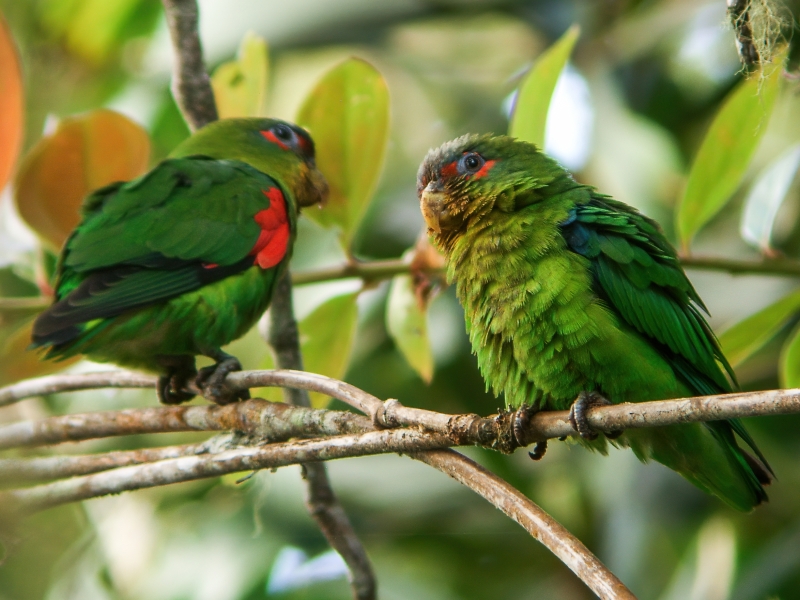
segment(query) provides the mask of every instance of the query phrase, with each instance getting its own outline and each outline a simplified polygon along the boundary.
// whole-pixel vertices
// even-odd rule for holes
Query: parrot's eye
[[[472,152],[466,154],[461,158],[460,162],[461,172],[468,174],[472,174],[477,172],[485,165],[485,161],[480,154]]]
[[[294,142],[294,135],[292,131],[288,126],[281,124],[274,126],[273,131],[277,138],[285,142]]]

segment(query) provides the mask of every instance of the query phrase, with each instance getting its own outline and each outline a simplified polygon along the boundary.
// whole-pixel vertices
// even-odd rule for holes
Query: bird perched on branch
[[[220,349],[248,331],[268,307],[276,283],[288,262],[295,236],[298,207],[317,204],[327,198],[327,184],[315,165],[314,144],[308,133],[293,124],[271,119],[228,119],[210,123],[178,146],[167,159],[136,180],[111,184],[90,194],[83,204],[81,221],[66,242],[58,261],[55,302],[35,320],[32,345],[46,349],[45,357],[58,359],[83,354],[94,360],[159,373],[158,396],[162,403],[176,404],[194,397],[185,387],[194,380],[215,401],[223,403],[249,396],[246,391],[233,396],[223,390],[224,377],[231,371],[241,369],[240,362]],[[210,356],[217,364],[196,372],[195,356]]]
[[[418,194],[430,237],[447,258],[447,273],[464,308],[469,337],[483,377],[496,396],[503,393],[509,408],[571,410],[572,420],[585,445],[605,452],[607,442],[630,447],[641,460],[655,459],[737,509],[748,510],[768,499],[763,486],[770,481],[772,470],[739,420],[636,429],[598,438],[585,420],[586,407],[599,403],[635,402],[731,392],[734,375],[701,311],[707,311],[657,224],[631,207],[576,182],[567,171],[533,145],[503,136],[467,135],[428,153],[418,173]],[[754,457],[739,445],[737,438],[752,450]]]

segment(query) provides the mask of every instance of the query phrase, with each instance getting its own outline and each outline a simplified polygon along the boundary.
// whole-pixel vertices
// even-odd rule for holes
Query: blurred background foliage
[[[297,273],[350,261],[427,255],[411,251],[422,229],[415,188],[416,168],[428,149],[465,132],[508,132],[516,90],[521,87],[520,108],[551,105],[545,122],[540,109],[513,116],[513,133],[539,141],[582,180],[647,212],[697,254],[734,258],[800,257],[800,96],[797,82],[779,72],[744,82],[722,0],[508,0],[457,2],[445,0],[240,0],[235,3],[201,0],[201,34],[222,116],[265,114],[300,121],[317,137],[321,166],[334,184],[333,205],[303,218],[291,268]],[[45,365],[26,352],[28,323],[46,299],[54,254],[84,192],[113,179],[133,177],[164,156],[189,133],[168,91],[172,53],[159,0],[0,0],[0,7],[20,57],[21,87],[5,32],[0,39],[0,177],[16,164],[13,184],[5,188],[0,215],[0,384],[65,367],[77,372],[105,368],[87,363]],[[304,511],[298,468],[259,473],[242,483],[232,477],[122,495],[49,511],[24,522],[0,569],[0,599],[333,599],[350,597],[340,563]],[[748,515],[736,514],[658,464],[642,465],[628,452],[613,451],[607,458],[556,442],[541,463],[474,450],[467,452],[518,487],[574,532],[642,599],[800,599],[800,416],[754,418],[747,424],[778,475],[769,504]],[[388,455],[331,463],[332,481],[374,561],[383,599],[587,598],[591,595],[563,565],[483,500],[425,466]],[[369,285],[355,279],[301,286],[295,293],[308,369],[340,377],[378,396],[440,411],[491,413],[503,403],[484,392],[453,292],[446,288],[425,307],[408,276]],[[800,384],[800,293],[794,278],[689,271],[746,390]],[[53,395],[0,410],[0,422],[65,413],[153,405],[154,395],[131,390]],[[182,434],[95,441],[53,451],[92,451],[186,442],[196,437]],[[248,369],[266,367],[272,361],[257,329],[230,347]],[[800,3],[787,2],[787,38]],[[789,47],[788,70],[797,73],[797,43]]]

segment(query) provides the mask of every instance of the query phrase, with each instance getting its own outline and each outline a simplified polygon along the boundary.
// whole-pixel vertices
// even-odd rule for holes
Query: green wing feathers
[[[705,307],[680,266],[677,256],[655,223],[625,204],[595,193],[588,203],[575,206],[561,230],[570,249],[588,258],[595,281],[595,291],[624,322],[649,340],[693,395],[703,395],[730,392],[735,385],[735,376],[702,312]],[[742,424],[734,420],[639,431],[628,435],[634,449],[642,458],[653,458],[680,472],[701,487],[718,494],[737,508],[747,510],[767,499],[763,484],[769,482],[772,471]],[[752,449],[758,460],[746,453],[738,444],[734,433]]]
[[[166,160],[146,175],[136,180],[100,189],[87,198],[83,210],[83,219],[66,243],[59,262],[56,290],[57,302],[37,319],[33,334],[34,345],[49,347],[49,356],[57,356],[85,337],[86,332],[127,311],[165,301],[207,286],[253,267],[252,251],[263,232],[254,218],[259,212],[271,207],[266,191],[278,187],[272,178],[241,162],[192,157]]]

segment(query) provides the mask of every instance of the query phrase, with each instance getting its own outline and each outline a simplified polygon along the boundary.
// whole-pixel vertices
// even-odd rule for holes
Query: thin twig
[[[192,130],[196,130],[218,118],[215,101],[209,78],[204,65],[202,47],[198,32],[198,9],[196,0],[162,0],[175,52],[175,63],[172,90],[177,103]]]
[[[27,398],[55,393],[102,388],[151,388],[155,386],[156,379],[155,377],[127,371],[111,371],[75,375],[67,374],[61,374],[20,381],[14,384],[0,388],[0,406],[9,405]]]
[[[515,521],[552,552],[603,600],[635,600],[635,596],[570,532],[533,502],[505,481],[468,458],[452,450],[433,450],[409,455],[443,472],[480,495]]]
[[[368,282],[373,282],[391,278],[397,275],[411,273],[412,265],[401,259],[369,261],[353,261],[330,267],[292,273],[292,284],[299,285],[351,278],[359,278]],[[709,270],[719,271],[737,275],[794,276],[800,278],[800,261],[785,258],[741,259],[691,255],[681,257],[681,264],[686,269]],[[445,269],[431,269],[426,272],[433,274],[443,274]]]
[[[114,451],[101,454],[85,455],[47,456],[42,457],[15,459],[0,459],[0,479],[4,484],[9,482],[44,481],[91,474],[127,466],[158,462],[167,459],[206,453],[210,444],[204,443],[173,446],[158,448],[149,448],[126,451]]]
[[[293,285],[303,285],[350,278],[359,278],[367,282],[373,282],[388,279],[397,275],[410,273],[411,267],[409,263],[401,259],[390,260],[355,261],[308,271],[292,272],[291,276]],[[733,259],[718,257],[689,255],[681,257],[681,264],[687,269],[720,271],[736,275],[755,275],[800,277],[800,261],[787,258]],[[24,310],[45,309],[53,300],[46,297],[13,297],[0,299],[0,310]],[[426,272],[434,274],[443,274],[443,269],[432,269]]]
[[[374,600],[377,596],[377,583],[370,560],[347,515],[336,497],[329,480],[325,464],[320,462],[310,462],[303,465],[303,473],[306,484],[305,504],[310,514],[315,520],[331,546],[338,552],[348,566],[349,578],[355,600]],[[289,273],[285,272],[278,281],[273,295],[270,312],[269,343],[275,353],[275,362],[281,369],[304,370],[300,349],[298,328],[292,305],[292,285]],[[311,405],[307,389],[293,388],[284,388],[284,396],[287,403],[304,407]],[[376,410],[378,399],[371,396],[366,400],[362,397],[369,396],[359,390],[362,402],[357,402],[362,410],[368,406],[361,406],[366,401]]]
[[[52,298],[41,296],[33,296],[29,297],[8,297],[0,298],[0,310],[5,311],[28,311],[43,310],[53,302]]]

